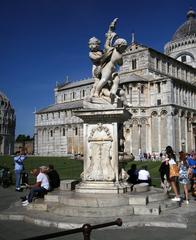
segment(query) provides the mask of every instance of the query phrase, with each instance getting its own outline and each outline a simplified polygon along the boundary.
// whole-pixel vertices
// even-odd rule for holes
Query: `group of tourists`
[[[175,195],[172,201],[181,201],[183,196],[180,196],[180,186],[184,187],[183,188],[184,198],[186,204],[189,204],[189,191],[191,191],[192,195],[196,197],[196,151],[189,154],[184,153],[183,151],[179,152],[179,161],[176,160],[176,156],[171,146],[167,146],[162,156],[162,161],[159,169],[161,182],[161,186],[165,192],[169,192],[172,189]],[[59,175],[52,164],[47,167],[45,165],[35,169],[33,169],[31,173],[36,179],[36,183],[32,185],[28,185],[28,179],[26,182],[25,187],[30,189],[29,195],[22,199],[23,201],[23,206],[25,206],[32,202],[33,198],[36,196],[42,196],[48,192],[60,186],[60,180]],[[127,182],[133,185],[141,183],[147,183],[151,186],[151,177],[146,165],[137,170],[137,164],[132,164],[130,169],[127,171],[128,177]],[[21,191],[21,174],[24,169],[24,162],[26,158],[25,154],[21,152],[17,152],[16,156],[14,158],[15,167],[16,187],[16,191]]]
[[[191,154],[187,154],[183,152],[184,151],[179,152],[179,161],[176,160],[176,156],[171,146],[167,146],[164,153],[162,155],[162,161],[159,169],[161,182],[161,186],[165,192],[169,192],[172,189],[175,195],[172,201],[180,201],[185,200],[186,204],[189,204],[189,192],[191,191],[193,196],[196,197],[196,152],[192,152]],[[127,172],[129,176],[127,182],[134,185],[139,183],[144,182],[151,184],[151,178],[146,166],[144,166],[140,169],[137,169],[137,164],[132,164],[130,169]],[[180,185],[183,190],[183,198],[180,194]]]
[[[175,195],[175,197],[171,200],[176,201],[181,201],[182,199],[180,195],[180,184],[183,188],[184,195],[184,199],[188,205],[189,203],[189,190],[191,191],[193,196],[196,196],[196,152],[192,152],[191,154],[187,154],[183,152],[184,151],[179,152],[179,159],[178,163],[176,160],[176,156],[171,146],[167,146],[166,149],[165,154],[163,154],[162,158],[162,162],[160,168],[159,168],[161,180],[161,185],[166,191],[169,190],[170,185]]]
[[[29,189],[29,193],[28,195],[21,198],[22,200],[22,206],[26,206],[33,201],[33,198],[38,197],[42,197],[50,191],[60,186],[60,178],[58,173],[54,168],[54,166],[50,164],[47,166],[43,166],[36,168],[31,171],[31,173],[36,179],[35,184],[30,185],[29,183],[28,185],[28,178],[22,180],[24,171],[24,162],[26,158],[26,156],[23,151],[19,151],[14,158],[16,185],[16,191],[22,191],[24,187]],[[23,187],[21,181],[21,179],[23,183]]]

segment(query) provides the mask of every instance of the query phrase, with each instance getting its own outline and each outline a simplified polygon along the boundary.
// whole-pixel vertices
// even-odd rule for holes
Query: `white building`
[[[132,118],[124,124],[125,147],[125,151],[136,155],[140,152],[145,153],[160,153],[167,145],[171,145],[177,152],[181,150],[188,152],[196,149],[196,25],[195,12],[191,10],[187,14],[187,19],[185,23],[178,28],[170,42],[165,45],[165,54],[161,53],[153,49],[134,42],[128,47],[123,59],[124,63],[120,70],[121,87],[125,90],[127,100],[132,106],[129,110],[132,114]],[[61,156],[69,154],[83,153],[83,125],[82,120],[74,116],[74,111],[82,108],[82,100],[89,95],[93,82],[92,78],[81,81],[59,85],[54,89],[55,97],[55,103],[35,113],[35,154],[40,155],[54,155]]]

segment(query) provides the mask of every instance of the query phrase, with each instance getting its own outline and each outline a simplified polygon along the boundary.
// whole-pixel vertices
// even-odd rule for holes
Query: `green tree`
[[[16,142],[24,142],[32,139],[28,134],[27,136],[23,134],[19,134],[16,139]]]

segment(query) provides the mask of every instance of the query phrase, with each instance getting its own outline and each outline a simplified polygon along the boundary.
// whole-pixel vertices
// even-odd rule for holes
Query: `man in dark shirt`
[[[51,192],[54,188],[58,188],[60,185],[60,178],[58,172],[55,170],[53,165],[49,165],[48,168],[49,166],[47,174],[49,179],[50,189]]]
[[[137,184],[138,182],[138,174],[137,165],[136,164],[132,164],[131,167],[127,172],[129,176],[128,180],[127,181],[128,183],[133,184]]]

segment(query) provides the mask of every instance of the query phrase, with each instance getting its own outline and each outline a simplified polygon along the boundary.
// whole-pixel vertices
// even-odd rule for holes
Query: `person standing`
[[[167,146],[166,149],[166,153],[169,159],[169,180],[174,193],[175,193],[175,197],[170,200],[175,201],[179,201],[181,200],[179,196],[179,190],[178,192],[177,182],[179,174],[178,166],[177,165],[176,161],[176,157],[171,146]]]
[[[21,174],[24,169],[24,161],[26,158],[26,157],[23,151],[18,151],[17,153],[16,151],[16,156],[14,158],[14,163],[15,177],[16,181],[15,179],[16,185],[16,191],[21,191],[21,184],[20,186],[21,180]]]
[[[188,173],[189,167],[188,163],[186,159],[185,153],[181,151],[179,154],[179,158],[180,162],[179,167],[179,183],[183,185],[184,191],[185,196],[186,204],[189,204],[188,188],[189,180]]]
[[[191,187],[191,191],[193,191],[193,187],[196,177],[196,152],[192,153],[192,155],[190,157],[189,156],[187,160],[191,171],[190,172]]]
[[[167,192],[171,189],[169,188],[171,188],[169,182],[169,159],[167,155],[166,153],[166,155],[162,155],[162,162],[159,169],[161,181],[161,185],[166,193]]]

